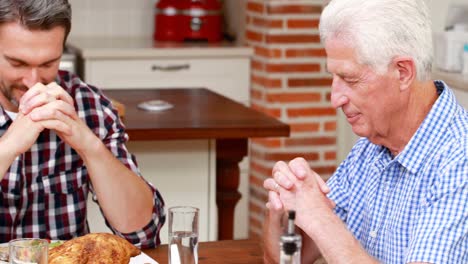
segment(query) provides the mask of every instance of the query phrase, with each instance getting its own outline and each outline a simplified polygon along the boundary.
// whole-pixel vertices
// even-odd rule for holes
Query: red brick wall
[[[248,0],[246,10],[246,43],[254,49],[255,53],[252,59],[251,90],[251,106],[289,124],[291,128],[291,136],[287,138],[252,139],[250,150],[250,194],[249,207],[250,237],[260,236],[264,215],[267,193],[262,186],[264,179],[271,176],[271,170],[275,162],[279,160],[287,161],[298,156],[308,159],[312,168],[326,179],[332,174],[336,167],[336,130],[337,124],[336,111],[331,107],[330,98],[331,77],[325,72],[325,52],[320,42],[318,30],[319,17],[325,0],[304,0],[300,1],[280,0]]]

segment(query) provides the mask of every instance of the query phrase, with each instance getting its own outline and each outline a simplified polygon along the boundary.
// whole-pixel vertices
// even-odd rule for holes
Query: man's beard
[[[9,86],[9,87],[3,84],[0,84],[0,91],[3,95],[13,106],[17,107],[19,106],[19,102],[13,95],[13,91],[16,90],[28,90],[26,89],[28,88],[23,85],[13,85]]]

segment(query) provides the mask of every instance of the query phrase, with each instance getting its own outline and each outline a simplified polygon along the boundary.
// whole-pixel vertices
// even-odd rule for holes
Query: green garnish
[[[64,241],[57,241],[49,243],[49,249],[59,246],[64,243],[62,242]]]

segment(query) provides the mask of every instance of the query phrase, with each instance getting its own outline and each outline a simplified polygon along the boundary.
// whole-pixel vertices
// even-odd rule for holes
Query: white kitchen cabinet
[[[206,87],[229,98],[234,99],[244,104],[248,104],[249,98],[249,90],[241,87],[249,87],[249,72],[248,61],[243,58],[194,58],[190,59],[129,59],[121,60],[104,59],[89,61],[85,62],[85,77],[86,81],[104,89],[114,89],[143,88],[147,89],[154,88],[168,88],[193,87],[195,88]],[[125,69],[124,71],[118,69]]]
[[[174,46],[155,44],[149,39],[111,39],[85,38],[87,39],[71,39],[68,43],[79,51],[83,62],[82,74],[86,82],[104,90],[112,89],[195,88],[204,87],[248,106],[250,98],[250,57],[253,52],[251,48],[225,44],[214,45],[210,44],[193,45],[181,44]],[[217,240],[217,214],[215,200],[215,141],[206,140],[129,142],[128,147],[131,152],[136,155],[142,175],[158,188],[166,202],[166,207],[181,205],[192,205],[200,208],[200,241]],[[248,161],[246,157],[240,165],[240,190],[242,197],[236,207],[235,215],[234,238],[246,238],[248,234],[248,183]],[[91,203],[87,214],[92,232],[108,231],[95,205]],[[167,242],[167,227],[165,226],[161,234],[162,243]]]
[[[250,95],[250,58],[253,53],[252,48],[223,43],[217,44],[158,44],[149,39],[125,38],[83,38],[81,39],[72,39],[68,42],[72,47],[77,48],[83,60],[82,74],[85,81],[102,89],[126,89],[130,88],[139,89],[166,88],[207,88],[239,102],[249,105]]]

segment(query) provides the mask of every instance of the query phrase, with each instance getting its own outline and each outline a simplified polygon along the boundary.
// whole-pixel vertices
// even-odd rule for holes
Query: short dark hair
[[[64,43],[71,29],[71,7],[67,0],[0,0],[0,24],[12,22],[18,22],[27,29],[36,30],[48,30],[56,26],[61,26],[65,28],[65,34]]]

